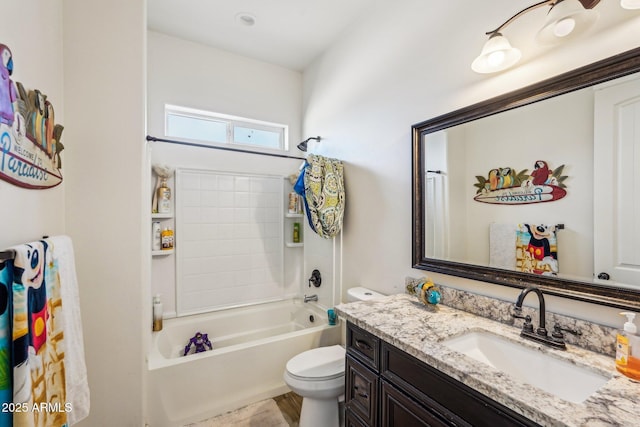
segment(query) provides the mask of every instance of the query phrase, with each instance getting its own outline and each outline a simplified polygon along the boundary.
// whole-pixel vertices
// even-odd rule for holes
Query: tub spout
[[[306,303],[312,301],[318,301],[318,297],[317,294],[312,295],[308,296],[305,293],[304,298],[304,302]]]

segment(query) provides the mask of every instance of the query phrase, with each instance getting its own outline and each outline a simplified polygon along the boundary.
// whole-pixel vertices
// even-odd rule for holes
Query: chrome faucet
[[[514,307],[515,312],[512,317],[525,319],[521,333],[522,337],[559,349],[567,349],[563,339],[556,336],[549,336],[546,329],[545,320],[546,313],[544,297],[542,291],[535,287],[524,288],[518,297]],[[539,303],[539,323],[538,328],[534,331],[530,316],[523,316],[520,314],[522,310],[522,305],[525,298],[531,291],[535,292],[538,297]]]
[[[305,293],[304,298],[304,303],[306,303],[312,301],[318,301],[318,297],[317,294],[312,295],[308,296]]]

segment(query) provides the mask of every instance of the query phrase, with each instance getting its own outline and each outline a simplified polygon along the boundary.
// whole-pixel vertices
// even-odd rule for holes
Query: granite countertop
[[[437,306],[425,306],[413,296],[406,294],[397,294],[378,299],[337,305],[336,310],[340,316],[483,394],[534,421],[545,426],[625,426],[640,425],[640,383],[617,373],[613,357],[589,351],[569,344],[566,351],[556,350],[519,337],[520,329],[441,304]],[[586,366],[595,371],[612,377],[605,385],[581,403],[566,401],[533,386],[516,380],[488,365],[476,361],[441,344],[444,340],[475,330],[484,330],[531,347],[574,364]],[[537,324],[536,316],[533,325]]]

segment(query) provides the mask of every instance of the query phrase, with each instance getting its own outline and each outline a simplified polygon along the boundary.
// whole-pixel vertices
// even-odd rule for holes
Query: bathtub
[[[339,344],[341,339],[341,327],[328,325],[326,311],[321,309],[314,303],[302,303],[299,299],[294,299],[220,311],[211,313],[165,320],[163,331],[153,333],[147,360],[148,370],[148,422],[151,427],[175,427],[207,418],[264,399],[276,396],[290,391],[282,380],[286,362],[296,354],[315,347]],[[185,346],[196,332],[207,333],[214,350],[182,356]]]

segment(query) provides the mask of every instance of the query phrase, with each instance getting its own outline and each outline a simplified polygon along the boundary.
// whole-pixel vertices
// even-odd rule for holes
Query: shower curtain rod
[[[300,160],[307,160],[303,157],[299,157],[273,153],[265,153],[252,151],[248,150],[225,147],[207,145],[203,144],[188,142],[159,138],[148,135],[146,138],[147,141],[156,142],[161,142],[190,146],[229,151],[261,155],[276,157],[293,159]]]

